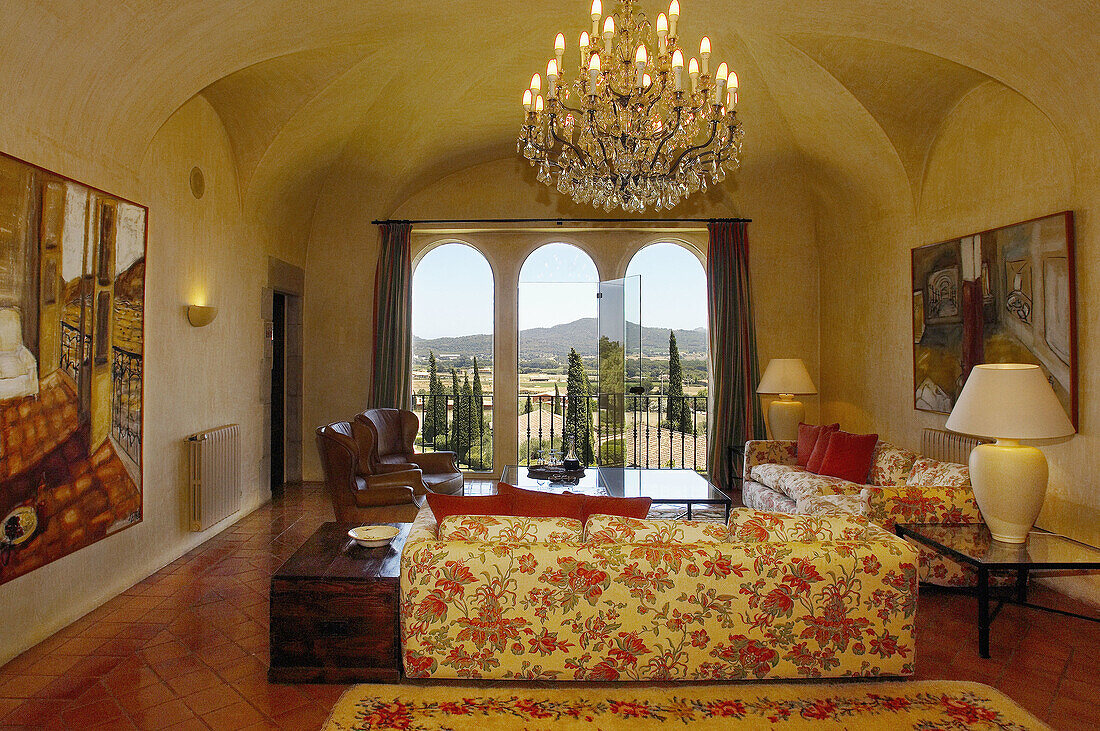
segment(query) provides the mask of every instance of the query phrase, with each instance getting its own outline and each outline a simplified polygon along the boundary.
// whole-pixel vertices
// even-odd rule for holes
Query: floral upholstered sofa
[[[449,516],[439,526],[428,508],[419,513],[401,556],[401,636],[405,673],[410,678],[561,680],[708,680],[857,676],[907,676],[914,672],[914,622],[917,592],[916,553],[912,547],[861,517],[778,516],[742,508],[735,510],[728,525],[674,520],[650,520],[594,515],[587,520],[485,516]]]
[[[744,462],[743,502],[750,508],[778,513],[825,516],[843,514],[863,515],[892,533],[895,523],[980,523],[982,518],[972,490],[967,466],[930,459],[880,440],[875,448],[866,484],[853,483],[839,478],[815,474],[797,465],[797,443],[793,441],[760,440],[746,442]],[[973,571],[922,545],[915,544],[920,553],[920,580],[946,586],[973,586],[976,580]]]

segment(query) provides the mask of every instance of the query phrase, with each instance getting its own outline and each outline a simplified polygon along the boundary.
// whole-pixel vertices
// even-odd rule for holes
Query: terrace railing
[[[707,396],[670,397],[666,395],[592,395],[585,399],[584,409],[585,419],[591,425],[596,465],[621,464],[627,467],[693,469],[700,472],[706,472]],[[550,451],[565,449],[567,438],[578,444],[577,435],[567,433],[565,418],[568,401],[566,396],[527,395],[519,397],[519,460],[524,466],[545,459]],[[624,399],[624,420],[618,424],[617,409],[607,407],[616,399]],[[670,400],[679,405],[675,410],[678,418],[668,419]]]
[[[136,463],[141,461],[142,422],[142,383],[143,355],[114,346],[113,350],[112,379],[112,410],[111,431],[116,441]]]
[[[414,395],[413,402],[414,410],[420,418],[420,431],[416,439],[416,446],[423,452],[446,451],[455,451],[459,468],[470,471],[491,471],[493,467],[492,423],[492,395],[471,396],[447,394],[438,396]]]

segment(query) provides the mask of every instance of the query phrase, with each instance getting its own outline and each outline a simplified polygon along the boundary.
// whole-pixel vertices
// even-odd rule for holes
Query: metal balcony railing
[[[492,417],[492,395],[472,396],[448,394],[439,396],[413,395],[413,408],[420,418],[420,431],[415,442],[421,451],[455,451],[459,468],[470,471],[489,471],[493,470]]]
[[[702,472],[706,471],[707,396],[670,397],[666,395],[647,395],[597,394],[585,398],[582,420],[591,426],[593,461],[598,465],[620,465],[645,468],[689,468]],[[580,443],[577,434],[571,433],[566,424],[568,396],[526,395],[519,398],[519,461],[523,466],[544,459],[549,451],[565,449],[567,438],[575,445]],[[670,403],[677,405],[673,412],[670,419]],[[618,419],[622,402],[622,421]]]

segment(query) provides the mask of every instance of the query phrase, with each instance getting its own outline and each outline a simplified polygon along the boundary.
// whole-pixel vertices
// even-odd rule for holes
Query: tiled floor
[[[9,663],[0,670],[0,725],[41,729],[133,728],[158,729],[318,728],[344,687],[324,685],[271,685],[266,682],[268,576],[325,520],[331,520],[331,510],[319,487],[287,488],[286,495],[243,519],[239,523]],[[977,658],[973,598],[924,590],[919,603],[918,677],[975,680],[996,686],[1058,729],[1100,728],[1100,625],[1007,606],[993,626],[991,660]],[[1035,600],[1086,613],[1090,610],[1047,590],[1033,591]]]

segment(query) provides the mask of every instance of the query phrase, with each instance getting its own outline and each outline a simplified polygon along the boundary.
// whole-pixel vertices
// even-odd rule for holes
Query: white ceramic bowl
[[[348,536],[361,546],[367,548],[373,548],[385,546],[400,533],[400,528],[388,525],[364,525],[349,530]]]

